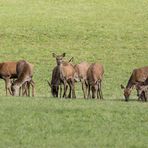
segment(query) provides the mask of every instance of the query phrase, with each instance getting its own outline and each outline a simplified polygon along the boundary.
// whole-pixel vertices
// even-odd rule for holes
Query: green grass
[[[109,100],[103,101],[93,100],[95,101],[87,100],[89,101],[79,100],[52,99],[34,98],[8,98],[8,97],[0,100],[0,113],[1,119],[0,124],[1,130],[0,143],[1,147],[81,147],[133,147],[142,148],[147,147],[147,135],[148,137],[147,129],[147,125],[148,121],[147,114],[148,109],[146,103],[141,103],[139,106],[139,102],[135,102],[125,103],[119,100],[115,102]]]
[[[16,61],[22,59],[26,59],[35,65],[34,80],[36,83],[36,97],[32,98],[19,97],[5,97],[4,81],[0,79],[0,146],[3,147],[139,147],[147,147],[148,128],[147,103],[141,103],[136,101],[135,91],[133,93],[129,103],[123,102],[123,95],[120,86],[121,83],[126,84],[131,73],[134,68],[140,67],[148,65],[147,57],[148,53],[148,0],[107,0],[109,1],[101,0],[0,0],[0,62],[7,61]],[[76,90],[77,100],[66,100],[52,99],[49,90],[46,79],[51,79],[51,71],[56,63],[51,52],[60,53],[66,52],[66,59],[74,58],[74,64],[84,61],[93,62],[98,62],[103,64],[105,69],[105,74],[103,82],[103,87],[104,101],[92,100],[82,100],[83,95],[81,89],[80,84],[76,84]]]

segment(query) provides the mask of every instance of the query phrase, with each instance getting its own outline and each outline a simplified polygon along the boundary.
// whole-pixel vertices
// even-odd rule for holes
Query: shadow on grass
[[[49,99],[59,101],[57,100],[62,101],[63,100],[64,101],[68,100],[68,101],[72,100],[71,101],[77,100],[75,101],[79,100],[92,101],[108,102],[113,102],[111,101],[116,102],[126,102],[124,103],[133,102],[142,102],[144,101],[140,101],[136,98],[132,98],[128,100],[130,101],[125,101],[124,98],[116,99],[118,98],[113,98],[105,97],[109,99],[102,99],[104,100],[96,99],[91,99],[77,98],[76,99],[70,98],[54,98],[50,96],[39,96],[31,97],[21,96],[17,97],[9,96],[2,96],[2,98],[7,99],[5,98],[10,99],[16,98],[14,99],[18,98],[16,99],[24,99],[22,100],[27,99],[37,100],[35,99],[40,100],[48,100]]]

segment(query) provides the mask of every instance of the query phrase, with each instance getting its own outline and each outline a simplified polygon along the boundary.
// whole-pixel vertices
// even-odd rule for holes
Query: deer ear
[[[65,57],[66,55],[66,53],[64,53],[63,52],[62,57]]]
[[[121,83],[121,89],[125,89],[125,88]]]
[[[51,56],[56,57],[56,54],[54,53],[51,54],[53,55]]]
[[[68,62],[71,63],[69,62],[73,62],[74,58],[72,57]]]
[[[49,86],[50,87],[51,87],[51,83],[47,80],[47,82]]]

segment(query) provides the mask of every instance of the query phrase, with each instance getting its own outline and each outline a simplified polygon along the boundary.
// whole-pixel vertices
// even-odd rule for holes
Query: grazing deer
[[[5,82],[6,97],[8,94],[8,90],[10,94],[12,94],[11,89],[11,80],[9,79],[17,78],[16,70],[16,66],[17,62],[2,62],[4,63],[0,63],[0,78],[4,80]]]
[[[87,96],[87,71],[90,65],[90,64],[86,62],[82,62],[80,64],[76,64],[74,67],[75,69],[75,81],[80,81],[82,85],[82,89],[84,96],[85,99]]]
[[[93,63],[93,65],[92,63],[88,69],[87,74],[88,91],[88,95],[87,98],[90,98],[90,89],[92,92],[92,98],[96,98],[96,92],[97,94],[97,98],[103,99],[103,95],[101,85],[104,73],[104,70],[103,65],[97,63]]]
[[[33,71],[33,65],[30,63],[24,60],[20,60],[22,61],[18,61],[16,66],[17,78],[13,83],[11,87],[12,93],[14,96],[19,96],[19,91],[23,84],[24,86],[26,82],[28,82],[32,85],[33,97],[34,95],[34,82],[32,81]]]
[[[62,84],[63,82],[64,88],[64,92],[63,96],[66,97],[67,85],[68,84],[70,89],[69,93],[68,98],[76,98],[75,91],[74,76],[75,71],[74,67],[71,63],[64,61],[63,60],[64,56],[65,58],[65,53],[64,53],[61,55],[57,55],[54,53],[53,52],[53,57],[57,58],[56,59],[57,64],[59,72],[60,72],[60,80]]]
[[[126,86],[125,88],[121,83],[121,89],[124,89],[124,93],[125,101],[128,101],[129,99],[129,95],[130,97],[131,92],[134,87],[135,86],[140,83],[143,83],[148,77],[148,66],[140,68],[137,69],[134,69],[130,77]],[[137,91],[138,93],[138,90]]]

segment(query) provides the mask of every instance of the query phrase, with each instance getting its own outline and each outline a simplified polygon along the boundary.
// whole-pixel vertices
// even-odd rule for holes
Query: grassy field
[[[0,62],[7,61],[17,61],[24,58],[35,65],[34,80],[36,83],[36,97],[32,98],[22,97],[5,97],[4,81],[0,80],[0,147],[78,147],[134,147],[141,148],[148,147],[147,136],[148,138],[148,107],[147,103],[142,103],[138,102],[134,91],[128,103],[124,103],[122,92],[120,88],[121,83],[126,84],[131,73],[134,68],[148,65],[148,0],[107,0],[109,1],[101,0],[0,0]],[[74,56],[74,64],[84,61],[93,62],[98,62],[103,64],[105,69],[105,74],[103,82],[103,87],[104,101],[94,100],[84,100],[81,89],[80,84],[76,84],[76,94],[78,99],[74,100],[66,100],[52,99],[46,80],[51,78],[51,71],[56,63],[52,56],[52,52],[59,54],[65,52],[67,60]]]

